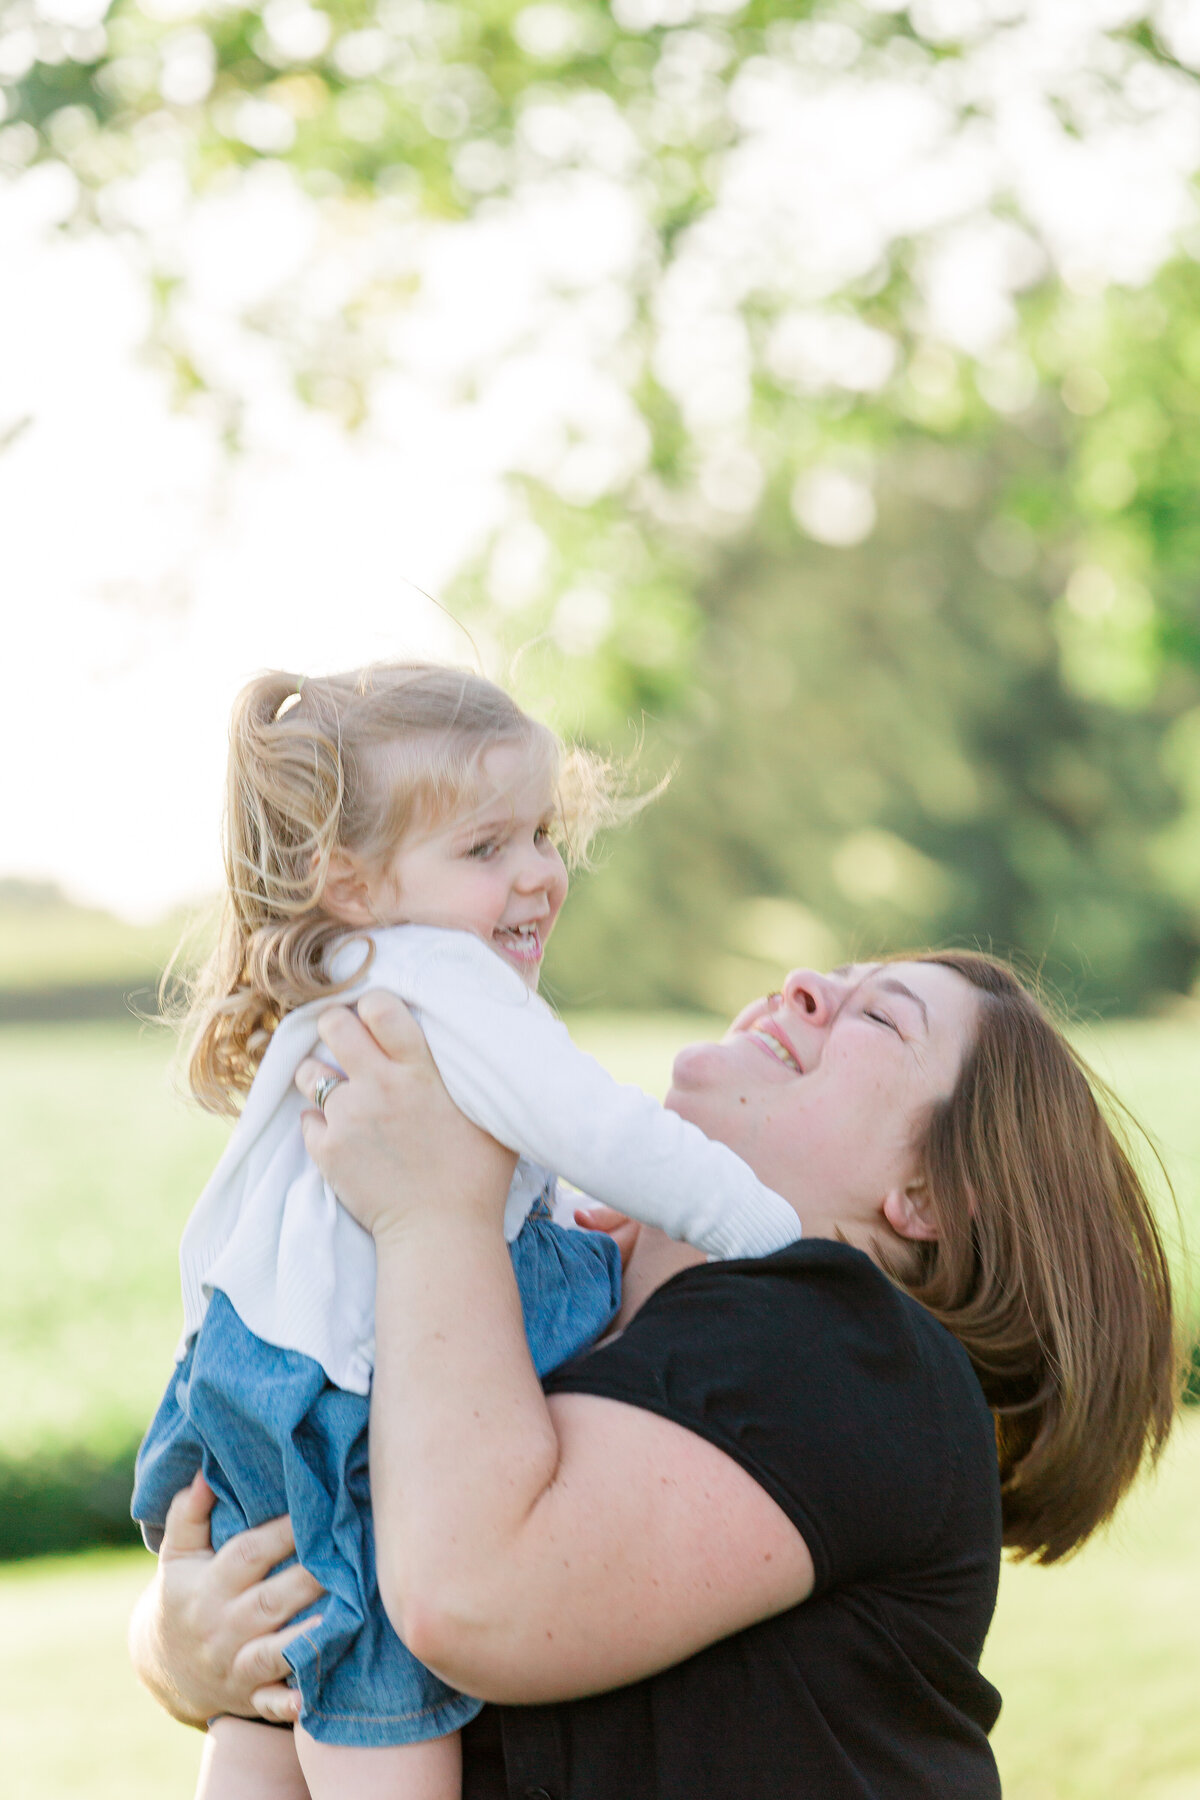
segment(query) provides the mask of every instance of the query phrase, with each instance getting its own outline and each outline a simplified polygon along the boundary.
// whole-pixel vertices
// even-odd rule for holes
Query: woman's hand
[[[328,1095],[324,1110],[303,1115],[305,1148],[354,1217],[378,1239],[432,1210],[485,1213],[490,1221],[499,1221],[516,1157],[464,1117],[447,1094],[419,1027],[399,998],[380,990],[363,995],[355,1011],[337,1007],[321,1015],[320,1036],[345,1076]],[[314,1101],[318,1082],[331,1072],[325,1063],[310,1057],[301,1064],[294,1079],[302,1094]]]
[[[271,1571],[295,1550],[290,1522],[284,1517],[234,1537],[216,1553],[212,1552],[209,1520],[214,1496],[200,1476],[176,1496],[168,1512],[157,1574],[135,1609],[130,1628],[130,1650],[136,1673],[160,1704],[181,1722],[201,1726],[217,1714],[228,1713],[293,1723],[298,1714],[299,1696],[284,1683],[289,1672],[282,1649],[312,1621],[289,1627],[287,1622],[322,1596],[323,1588],[296,1563],[272,1575]]]

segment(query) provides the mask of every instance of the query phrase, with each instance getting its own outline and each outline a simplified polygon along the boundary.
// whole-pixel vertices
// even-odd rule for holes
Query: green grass
[[[79,1445],[101,1454],[129,1435],[156,1404],[170,1366],[179,1320],[176,1250],[182,1225],[224,1142],[225,1128],[177,1098],[168,1071],[169,1041],[163,1033],[130,1024],[11,1027],[0,1031],[0,1166],[11,1173],[6,1209],[6,1292],[0,1328],[0,1441],[9,1460]]]
[[[1200,1670],[1200,1551],[1196,1539],[1200,1510],[1200,1414],[1185,1413],[1159,1472],[1135,1490],[1110,1531],[1065,1565],[1048,1569],[1012,1564],[1004,1568],[999,1609],[982,1663],[1005,1698],[994,1740],[1007,1800],[1200,1800],[1200,1712],[1195,1691]]]
[[[4,1746],[3,1790],[7,1800],[183,1800],[194,1788],[202,1739],[163,1716],[134,1681],[125,1650],[126,1622],[135,1597],[148,1578],[152,1562],[144,1552],[128,1551],[14,1564],[0,1570],[0,1741]]]
[[[985,1654],[984,1669],[1006,1697],[995,1740],[1007,1800],[1200,1800],[1200,1710],[1195,1701],[1200,1656],[1200,1557],[1196,1549],[1196,1522],[1200,1515],[1200,1415],[1190,1414],[1179,1429],[1165,1469],[1130,1501],[1115,1530],[1061,1569],[1005,1568],[997,1617]],[[0,1571],[0,1740],[4,1747],[4,1791],[8,1800],[183,1800],[194,1784],[201,1740],[162,1718],[128,1673],[124,1647],[125,1621],[151,1566],[145,1554],[121,1552],[12,1565]]]

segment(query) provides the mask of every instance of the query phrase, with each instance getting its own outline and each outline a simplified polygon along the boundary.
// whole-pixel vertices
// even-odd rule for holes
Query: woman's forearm
[[[559,1442],[526,1346],[520,1302],[508,1252],[493,1211],[465,1218],[444,1210],[408,1219],[402,1228],[377,1240],[376,1364],[371,1406],[371,1481],[382,1595],[401,1635],[417,1655],[436,1664],[442,1644],[452,1640],[458,1651],[473,1636],[489,1633],[507,1610],[506,1583],[523,1560],[519,1549],[558,1467]]]

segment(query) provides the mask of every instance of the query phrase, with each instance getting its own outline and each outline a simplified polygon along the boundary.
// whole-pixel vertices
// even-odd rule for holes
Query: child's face
[[[377,898],[381,924],[414,923],[466,929],[476,934],[513,965],[532,989],[537,987],[543,954],[568,889],[567,871],[549,832],[557,812],[546,775],[519,747],[500,746],[484,759],[485,786],[478,805],[427,834],[404,841],[383,871]]]

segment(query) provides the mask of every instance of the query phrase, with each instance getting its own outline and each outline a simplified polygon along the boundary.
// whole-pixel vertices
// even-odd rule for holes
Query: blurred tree
[[[1197,268],[1169,247],[1194,227],[1197,35],[1193,11],[1173,0],[911,0],[471,0],[272,0],[260,11],[208,0],[11,0],[0,23],[1,165],[64,230],[104,229],[139,261],[158,302],[156,341],[183,403],[213,409],[232,447],[254,429],[247,371],[271,363],[305,400],[358,430],[403,431],[432,359],[429,322],[478,271],[472,343],[435,371],[440,398],[508,431],[512,513],[457,594],[492,659],[523,645],[517,683],[569,727],[620,745],[643,719],[655,766],[678,751],[675,785],[563,922],[572,998],[726,1002],[738,984],[797,953],[933,936],[982,937],[1056,959],[1068,983],[1103,1005],[1186,985],[1200,942],[1200,625],[1197,621]],[[244,278],[215,283],[194,243],[235,199],[245,204]],[[630,943],[630,912],[671,919],[670,939]],[[282,276],[253,275],[257,241],[281,241]],[[726,945],[725,975],[704,970],[713,940]]]
[[[1200,810],[1200,683],[1180,674],[1131,706],[1125,686],[1114,697],[1064,677],[1062,592],[1072,544],[1065,529],[1056,554],[1040,555],[1018,508],[1023,493],[1059,501],[1067,525],[1072,468],[1062,445],[1034,446],[1013,427],[968,446],[912,442],[877,478],[878,524],[861,544],[843,549],[795,542],[783,508],[768,507],[757,532],[716,560],[697,592],[703,615],[694,686],[672,715],[679,767],[667,799],[648,811],[597,882],[582,885],[560,928],[553,968],[566,1001],[695,1002],[726,1010],[797,962],[827,963],[924,941],[978,942],[1033,960],[1070,999],[1101,1011],[1139,1010],[1157,993],[1186,989],[1200,949],[1197,810],[1181,812],[1180,791]],[[630,928],[638,913],[671,921],[662,935]]]

